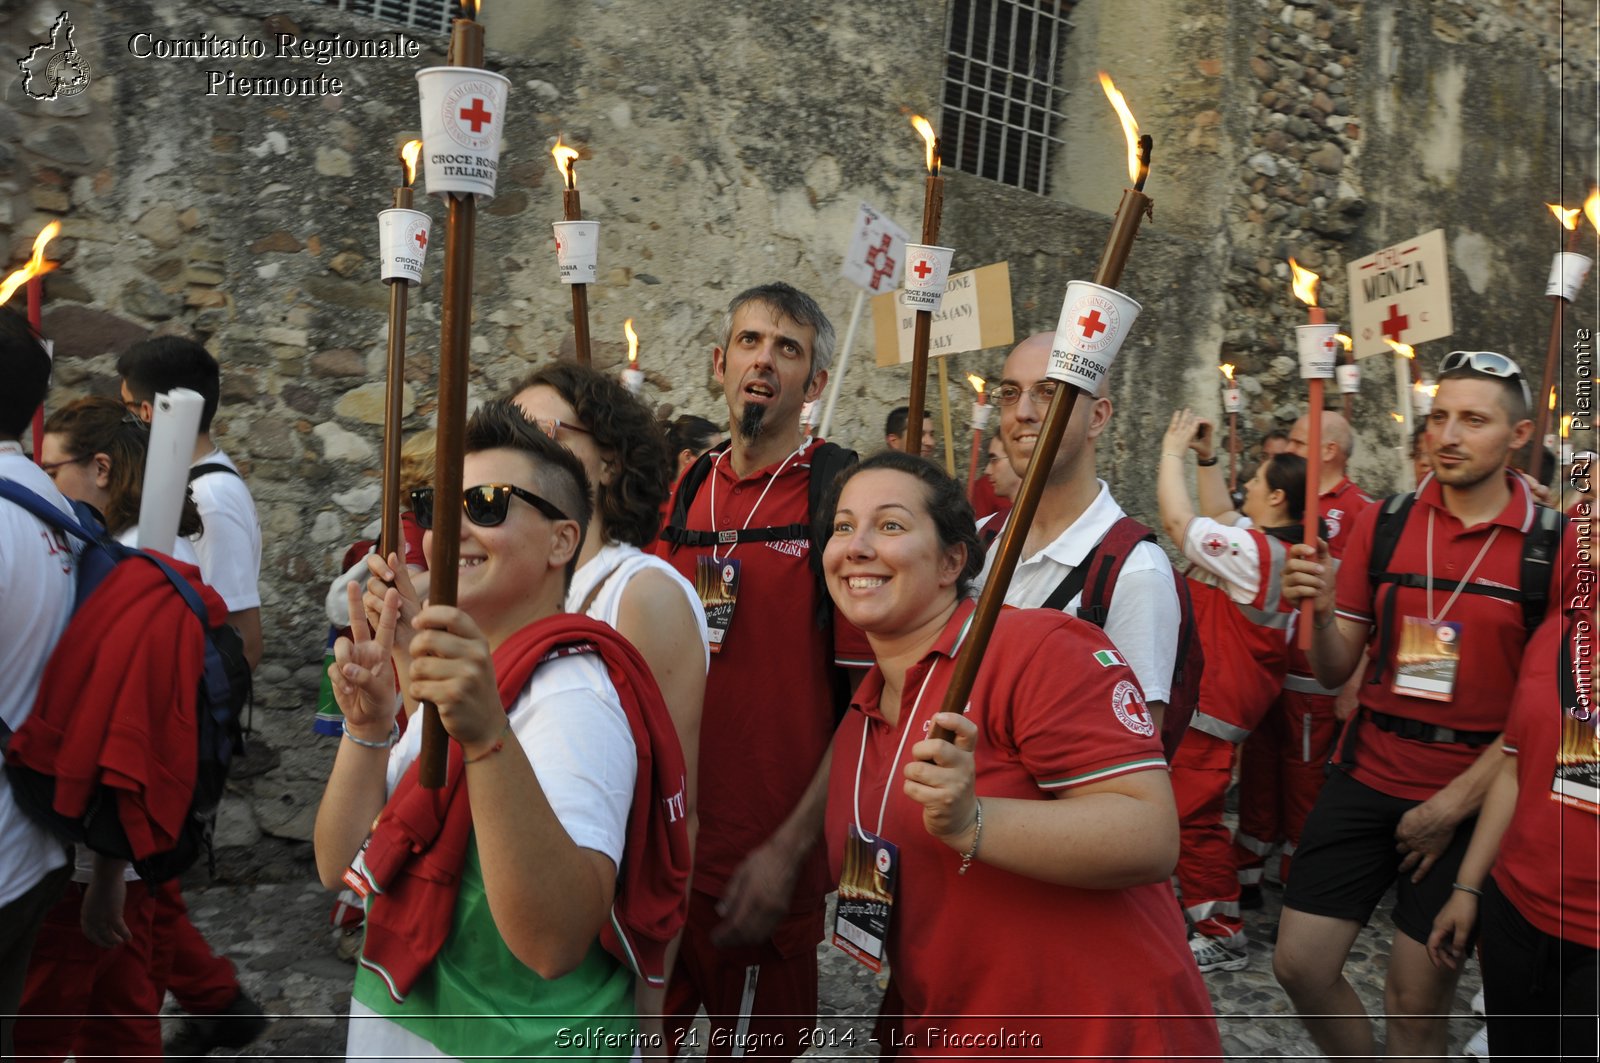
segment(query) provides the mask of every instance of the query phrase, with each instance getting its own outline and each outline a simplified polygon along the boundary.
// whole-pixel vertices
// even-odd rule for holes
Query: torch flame
[[[1567,439],[1569,436],[1573,419],[1572,415],[1563,415],[1561,418],[1559,433],[1561,439]]]
[[[1557,389],[1553,386],[1549,390],[1547,408],[1551,411],[1555,410],[1557,402]]]
[[[625,320],[624,330],[628,341],[628,360],[631,367],[637,362],[638,342],[638,337],[632,325],[633,318]]]
[[[575,176],[571,165],[578,159],[580,153],[576,149],[563,145],[558,135],[558,140],[552,151],[553,156],[567,188],[575,188]]]
[[[1391,411],[1390,415],[1396,423],[1404,423],[1404,417],[1399,413]]]
[[[0,285],[0,305],[5,305],[16,291],[31,279],[55,268],[56,263],[46,261],[44,256],[46,247],[60,231],[61,225],[60,221],[52,221],[43,228],[37,236],[33,244],[31,257],[25,265],[9,274]]]
[[[1570,231],[1576,228],[1581,208],[1574,208],[1568,209],[1561,205],[1546,202],[1547,207],[1560,222],[1564,228]]]
[[[926,149],[926,165],[929,173],[938,176],[940,162],[937,149],[938,143],[938,138],[931,124],[928,120],[919,115],[914,115],[911,119],[911,123],[924,140]]]
[[[1219,366],[1219,370],[1224,376],[1230,385],[1234,382],[1234,372],[1236,367],[1232,364],[1228,363],[1224,363]]]
[[[1583,209],[1591,225],[1600,231],[1600,187],[1592,187],[1585,201]]]
[[[1421,395],[1425,394],[1431,397],[1436,397],[1439,385],[1435,382],[1424,380],[1418,380],[1413,385],[1413,389],[1416,394]]]
[[[417,162],[424,143],[420,140],[412,139],[400,148],[399,154],[404,172],[404,184],[409,187],[415,179]]]
[[[967,373],[967,380],[981,398],[985,393],[986,381],[981,376],[971,373]]]
[[[1341,344],[1345,352],[1350,352],[1353,347],[1353,338],[1343,333],[1336,333],[1334,338]]]
[[[1409,359],[1415,359],[1415,354],[1414,348],[1410,345],[1398,342],[1388,338],[1384,337],[1385,342],[1390,346],[1395,353],[1402,355]]]
[[[481,0],[460,0],[460,6],[464,17],[475,21],[481,7]]]
[[[1300,266],[1292,256],[1288,259],[1293,278],[1292,284],[1295,297],[1307,305],[1313,307],[1317,306],[1317,287],[1320,281],[1319,275]]]
[[[1115,86],[1109,75],[1100,70],[1097,76],[1102,89],[1118,115],[1126,139],[1128,155],[1128,169],[1130,180],[1137,184],[1140,178],[1141,168],[1139,145],[1139,127],[1127,104],[1124,96]]]

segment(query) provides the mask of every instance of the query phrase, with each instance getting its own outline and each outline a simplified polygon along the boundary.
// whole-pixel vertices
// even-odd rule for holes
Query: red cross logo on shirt
[[[1077,323],[1082,329],[1082,333],[1085,339],[1092,339],[1100,332],[1106,331],[1107,326],[1103,323],[1098,309],[1092,309],[1088,315],[1078,319]]]
[[[917,273],[920,279],[925,280],[933,270],[927,261],[923,260],[919,260],[917,264],[913,267],[913,271]]]
[[[481,132],[483,126],[489,124],[492,119],[492,114],[483,107],[483,99],[475,97],[470,108],[463,109],[458,113],[461,119],[471,124],[472,130],[475,134]]]
[[[1380,326],[1384,336],[1399,342],[1402,334],[1409,326],[1409,316],[1400,313],[1398,304],[1390,304],[1388,317]]]

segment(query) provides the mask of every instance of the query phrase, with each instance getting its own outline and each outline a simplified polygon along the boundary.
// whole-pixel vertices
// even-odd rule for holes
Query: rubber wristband
[[[511,726],[508,722],[492,746],[487,750],[477,756],[463,759],[465,765],[475,764],[487,759],[505,748],[506,737],[511,731]]]
[[[975,823],[976,827],[971,847],[961,856],[961,863],[958,869],[958,875],[965,875],[973,862],[979,850],[983,825],[983,818],[981,800],[975,800]]]
[[[1455,881],[1452,885],[1452,889],[1465,892],[1479,898],[1483,898],[1483,893],[1481,889],[1469,886]]]
[[[1212,467],[1218,464],[1219,458],[1215,455],[1209,458],[1197,458],[1196,464],[1200,467]]]
[[[349,732],[347,727],[341,721],[341,729],[345,738],[357,745],[364,748],[379,750],[389,750],[398,742],[400,734],[398,721],[394,722],[391,733],[386,740],[379,742],[370,741],[358,737]]]

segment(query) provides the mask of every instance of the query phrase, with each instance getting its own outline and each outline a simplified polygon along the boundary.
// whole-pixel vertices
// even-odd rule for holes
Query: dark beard
[[[763,432],[766,407],[755,404],[747,404],[740,419],[738,426],[739,435],[745,440],[751,442],[756,441]]]

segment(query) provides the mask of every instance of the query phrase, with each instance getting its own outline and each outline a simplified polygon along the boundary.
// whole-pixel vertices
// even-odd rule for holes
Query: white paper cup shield
[[[1335,324],[1309,324],[1296,327],[1301,379],[1330,379],[1334,377],[1337,357],[1341,347],[1336,338],[1339,326]]]
[[[987,430],[994,407],[987,404],[974,402],[972,408],[971,426],[976,431],[982,432]]]
[[[553,223],[561,284],[591,284],[597,281],[597,258],[599,221],[565,221]]]
[[[1124,339],[1143,307],[1119,291],[1086,281],[1069,281],[1053,344],[1047,377],[1079,387],[1092,396],[1109,371]]]
[[[391,208],[380,212],[378,216],[380,233],[381,280],[405,280],[411,287],[419,284],[430,233],[430,216],[423,212],[409,209]]]
[[[935,311],[939,309],[946,286],[953,253],[953,248],[907,243],[905,247],[906,255],[906,266],[903,283],[904,291],[902,299],[903,305],[919,310]]]
[[[482,69],[447,66],[424,68],[416,73],[421,101],[421,121],[427,192],[434,195],[477,194],[487,200],[494,196],[509,81],[505,76]]]
[[[1361,371],[1358,365],[1352,364],[1338,364],[1336,368],[1336,378],[1338,382],[1338,387],[1341,394],[1354,394],[1359,393],[1361,380]]]
[[[1551,270],[1547,283],[1546,296],[1558,296],[1569,302],[1573,302],[1584,284],[1587,274],[1593,263],[1591,259],[1581,254],[1570,252],[1558,252],[1553,258]]]
[[[1237,413],[1242,411],[1243,403],[1242,390],[1237,387],[1228,387],[1223,390],[1223,397],[1224,413]]]

